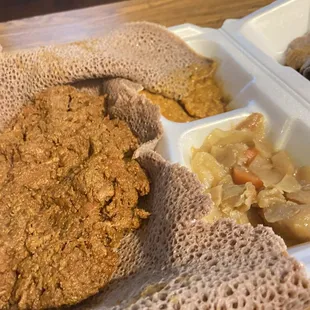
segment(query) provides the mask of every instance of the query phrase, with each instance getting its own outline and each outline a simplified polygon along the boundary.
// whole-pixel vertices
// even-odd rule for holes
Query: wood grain
[[[160,23],[166,26],[170,26],[185,23],[191,23],[205,27],[212,27],[216,28],[221,26],[225,19],[240,18],[272,2],[271,0],[178,0],[131,0],[109,4],[83,9],[58,13],[13,21],[4,23],[0,23],[0,43],[6,51],[58,43],[70,42],[80,40],[91,37],[96,37],[101,36],[113,27],[125,22],[142,20]]]

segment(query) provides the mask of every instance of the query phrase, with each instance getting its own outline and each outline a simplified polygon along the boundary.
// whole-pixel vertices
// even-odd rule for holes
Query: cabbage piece
[[[249,206],[245,205],[244,201],[245,201],[244,193],[245,187],[245,185],[235,185],[225,184],[227,185],[223,185],[223,189],[222,202],[219,207],[219,208],[223,213],[226,217],[230,217],[235,219],[238,223],[244,222],[244,220],[242,220],[241,222],[241,217],[244,219],[244,216],[241,215],[241,213],[245,213],[249,208]],[[236,216],[231,216],[234,214]],[[233,212],[236,211],[236,213]]]
[[[301,188],[301,186],[294,176],[286,174],[283,178],[275,187],[284,192],[288,193],[292,193],[300,190]]]
[[[213,175],[209,169],[207,168],[202,168],[198,170],[198,166],[196,164],[197,160],[194,159],[192,162],[192,168],[193,172],[197,174],[198,178],[200,181],[205,187],[207,189],[211,188],[213,183],[215,182],[214,179]]]
[[[265,129],[264,118],[262,114],[258,113],[252,113],[252,114],[248,116],[245,120],[236,126],[236,129],[239,130],[248,130],[252,132],[253,132],[257,139],[263,139],[265,135]]]
[[[248,160],[248,157],[246,155],[246,151],[247,151],[249,147],[246,144],[242,143],[237,143],[233,145],[234,152],[236,153],[237,159],[237,165],[243,166],[244,165],[245,165]]]
[[[224,131],[220,129],[214,129],[205,139],[202,146],[201,145],[200,151],[209,152],[210,152],[213,145],[221,138],[226,136],[226,131]]]
[[[212,146],[210,153],[211,155],[215,157],[217,161],[227,168],[231,168],[236,164],[243,165],[246,163],[247,159],[245,153],[248,148],[247,144],[241,143],[236,143],[234,144],[230,144],[223,146],[216,145]]]
[[[271,170],[257,170],[255,174],[260,178],[263,183],[265,187],[272,187],[279,183],[283,178],[283,176],[278,170],[274,169],[269,169]]]
[[[294,203],[290,202],[285,202],[283,203],[275,203],[271,206],[268,208],[263,209],[263,213],[265,218],[267,222],[272,223],[278,222],[279,221],[286,220],[291,218],[300,212],[300,206]]]
[[[231,168],[236,162],[237,157],[236,154],[231,146],[222,147],[220,146],[212,146],[211,151],[211,155],[214,156],[217,161],[225,167],[227,168]]]
[[[211,223],[213,223],[220,219],[227,217],[217,206],[213,205],[213,206],[208,214],[201,219],[205,221],[205,222],[213,224]]]
[[[301,190],[296,192],[290,193],[289,192],[286,196],[287,199],[297,203],[300,204],[309,204],[310,206],[310,191],[307,191]]]
[[[234,183],[232,177],[230,174],[225,175],[221,180],[220,180],[218,184],[221,185],[235,184]]]
[[[277,233],[287,239],[294,240],[294,243],[300,243],[310,241],[310,205],[298,205],[293,208],[299,208],[299,212],[292,216],[286,219],[276,222],[271,225],[275,231]]]
[[[234,210],[245,212],[247,208],[244,205],[243,207],[242,201],[238,196],[234,196],[232,197],[222,201],[221,205],[219,207],[222,212],[228,216],[230,216],[230,213]],[[240,207],[240,211],[239,209]]]
[[[265,140],[262,140],[254,139],[255,146],[261,156],[265,158],[271,158],[273,153],[273,148],[271,144]]]
[[[263,183],[265,187],[272,186],[276,185],[278,183],[282,180],[283,176],[278,170],[274,169],[270,161],[271,160],[266,159],[259,155],[257,155],[248,167],[250,171],[260,178]]]
[[[285,197],[284,196],[280,190],[276,188],[272,188],[270,189],[264,189],[259,192],[257,196],[257,203],[260,208],[268,208],[272,205],[276,203],[285,203],[286,201]]]
[[[207,190],[206,193],[210,193],[210,194],[215,206],[217,207],[221,204],[222,200],[222,191],[223,193],[222,185],[219,185],[217,186]]]
[[[221,145],[223,146],[229,144],[243,143],[248,144],[253,144],[254,146],[253,138],[254,140],[254,136],[252,132],[248,131],[231,130],[229,131],[225,131],[225,135],[224,135],[217,140],[213,145]]]
[[[298,168],[296,175],[297,180],[302,184],[304,185],[306,184],[310,184],[310,167],[308,166],[305,166]]]
[[[295,171],[295,168],[293,163],[287,152],[286,152],[282,150],[273,155],[272,158],[272,162],[274,167],[278,170],[284,175],[286,174],[289,175],[293,175]]]
[[[192,167],[192,171],[197,174],[200,181],[208,188],[216,186],[218,183],[227,173],[222,165],[218,163],[214,157],[210,154],[206,152],[197,152],[192,159],[191,165]]]
[[[243,194],[242,193],[242,197],[244,200],[244,204],[248,207],[247,210],[249,210],[252,204],[256,203],[257,202],[256,197],[257,199],[257,194],[255,186],[250,182],[247,182],[245,185],[245,190]]]
[[[191,154],[193,158],[196,154],[197,153],[201,151],[199,148],[191,147]]]
[[[222,200],[226,200],[233,197],[237,197],[239,198],[243,193],[245,189],[245,185],[244,185],[227,184],[223,185],[223,191]]]
[[[257,171],[266,170],[268,170],[272,168],[272,165],[269,159],[265,158],[260,155],[257,155],[253,160],[249,166],[248,169],[255,174],[256,174]]]
[[[242,198],[241,200],[238,196],[234,196],[230,198],[222,201],[221,205],[219,207],[222,212],[227,215],[230,216],[231,211],[233,210],[237,210],[241,212],[245,212],[250,208],[244,204]]]
[[[237,224],[245,224],[249,223],[249,220],[246,212],[242,212],[237,210],[232,210],[229,215],[230,218],[236,221]]]
[[[229,215],[232,210],[237,210],[243,212],[245,212],[249,210],[252,204],[256,202],[256,192],[255,188],[252,183],[249,182],[244,185],[239,185],[229,184],[223,185],[222,204],[221,202],[220,208],[225,214]]]

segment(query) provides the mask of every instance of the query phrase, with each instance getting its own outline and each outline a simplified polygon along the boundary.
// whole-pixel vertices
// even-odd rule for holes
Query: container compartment
[[[247,117],[254,112],[258,112],[264,115],[267,140],[271,142],[275,150],[282,149],[286,149],[292,156],[295,161],[296,158],[296,165],[301,163],[304,165],[308,163],[310,166],[310,161],[303,161],[306,157],[307,152],[303,151],[301,144],[306,134],[309,133],[309,129],[305,127],[304,135],[299,133],[300,128],[298,126],[303,123],[294,121],[286,116],[281,110],[274,118],[272,112],[260,107],[258,102],[253,102],[246,107],[228,112],[221,117],[215,117],[210,121],[197,124],[193,124],[193,126],[179,135],[178,148],[181,154],[179,157],[179,162],[183,165],[191,169],[190,158],[191,160],[191,151],[192,147],[199,148],[203,143],[206,137],[215,129],[229,130],[233,128]],[[296,146],[300,147],[300,151],[296,151]]]
[[[254,17],[249,16],[242,26],[240,31],[243,36],[266,54],[282,64],[284,60],[284,54],[290,42],[296,38],[303,35],[309,31],[309,24],[310,0],[291,0],[289,1],[279,1],[264,9],[262,9],[261,14],[258,10]]]
[[[198,53],[205,57],[215,60],[217,64],[216,72],[215,76],[215,80],[217,84],[220,88],[222,92],[226,103],[226,99],[232,100],[245,88],[254,80],[252,75],[247,72],[241,65],[236,62],[234,58],[227,50],[222,44],[221,36],[218,32],[216,35],[212,34],[210,39],[202,38],[198,35],[198,39],[191,39],[187,41],[188,45],[192,48]],[[170,121],[163,116],[162,118]],[[179,33],[183,33],[182,32],[175,30]]]
[[[287,118],[285,114],[278,115],[278,123],[274,123],[272,118],[264,113],[266,124],[268,140],[273,144],[274,150],[286,150],[294,162],[295,166],[310,165],[309,152],[307,152],[308,146],[304,144],[307,143],[307,136],[309,136],[309,129],[306,124],[299,120]],[[191,170],[192,147],[199,148],[201,147],[205,139],[214,129],[218,128],[224,130],[229,130],[233,128],[253,112],[252,109],[253,105],[248,105],[250,106],[229,112],[222,118],[215,119],[211,122],[208,122],[194,126],[186,131],[180,136],[179,147],[181,154],[178,161],[190,170]],[[295,246],[289,249],[289,253],[305,265],[308,274],[310,277],[310,243]],[[257,112],[259,109],[255,109]]]
[[[241,109],[227,112],[225,116],[220,118],[214,119],[210,122],[206,122],[203,124],[197,125],[183,133],[180,137],[179,144],[179,150],[181,153],[180,163],[185,166],[191,170],[191,161],[192,153],[191,151],[192,147],[199,148],[203,143],[205,139],[214,129],[219,128],[223,130],[229,130],[246,118],[250,113],[245,109]]]
[[[164,137],[159,143],[156,149],[163,157],[172,162],[177,162],[190,168],[191,147],[200,147],[206,137],[213,129],[218,128],[225,130],[231,129],[249,115],[255,112],[263,113],[266,124],[266,131],[270,142],[274,145],[275,149],[282,148],[283,145],[287,145],[290,150],[290,143],[286,140],[294,137],[291,129],[293,121],[281,107],[281,102],[274,102],[260,90],[253,81],[245,87],[235,98],[229,105],[230,111],[210,117],[192,122],[183,124],[171,122],[163,118],[163,123],[165,131]],[[289,153],[297,153],[294,149]],[[295,130],[294,134],[297,134]]]
[[[252,57],[253,61],[257,63],[263,68],[268,69],[268,74],[280,83],[287,92],[293,92],[295,96],[310,102],[309,81],[299,73],[293,69],[283,65],[286,50],[290,42],[306,33],[310,30],[310,0],[278,0],[272,4],[261,9],[240,20],[227,20],[220,31],[222,31],[227,34],[229,38],[233,40],[239,48]]]
[[[281,64],[282,58],[288,44],[296,37],[302,35],[309,30],[309,24],[310,0],[291,0],[289,1],[277,1],[273,4],[256,12],[241,20],[234,20],[226,21],[222,29],[218,30],[200,28],[194,25],[187,24],[173,27],[172,31],[178,35],[200,54],[220,60],[218,75],[223,81],[225,90],[233,96],[229,105],[232,110],[218,115],[188,123],[172,123],[163,118],[163,123],[166,134],[159,144],[157,151],[170,161],[179,163],[191,169],[190,160],[192,146],[200,147],[206,137],[213,129],[218,128],[228,130],[255,111],[264,114],[268,130],[267,135],[274,148],[287,150],[297,166],[310,164],[308,142],[309,130],[310,104],[309,82],[293,69],[285,67]],[[310,243],[290,248],[288,252],[305,265],[310,277]],[[269,12],[268,21],[264,16]]]
[[[231,54],[224,48],[220,42],[212,41],[213,40],[208,41],[199,39],[197,40],[192,40],[187,42],[190,47],[203,56],[213,59],[218,63],[218,66],[216,74],[216,79],[219,84],[223,86],[224,93],[228,95],[232,100],[253,80],[253,76],[248,73],[239,65]]]
[[[216,74],[216,79],[220,85],[223,85],[224,93],[229,95],[229,96],[235,103],[232,109],[237,109],[240,107],[246,106],[250,103],[248,97],[245,97],[243,102],[241,94],[253,84],[254,80],[253,76],[244,69],[235,59],[230,53],[229,50],[225,45],[226,41],[219,32],[210,30],[202,35],[200,34],[193,38],[193,37],[188,38],[187,44],[197,52],[203,56],[211,58],[218,62],[218,66]],[[161,118],[164,129],[164,136],[158,144],[156,150],[158,152],[166,159],[172,162],[181,162],[182,160],[179,150],[180,148],[180,138],[183,133],[194,126],[198,126],[209,122],[213,122],[219,119],[224,119],[230,116],[232,112],[225,112],[220,114],[201,119],[188,123],[177,123],[169,120],[162,116]],[[175,28],[176,33],[183,33],[183,32]]]

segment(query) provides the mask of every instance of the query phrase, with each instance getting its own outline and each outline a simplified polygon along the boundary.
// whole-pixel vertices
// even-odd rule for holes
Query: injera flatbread
[[[310,33],[308,33],[304,35],[293,40],[288,46],[286,51],[285,52],[285,65],[289,66],[296,70],[297,70],[307,78],[307,77],[309,73],[310,53]]]
[[[51,46],[9,53],[4,52],[0,54],[0,111],[1,115],[0,128],[18,111],[23,103],[34,95],[47,87],[69,83],[87,79],[102,77],[122,77],[142,84],[150,90],[156,91],[173,98],[179,98],[188,91],[187,82],[190,71],[184,69],[189,65],[209,62],[210,60],[200,57],[192,50],[188,48],[182,40],[165,30],[162,26],[146,23],[130,23],[121,27],[101,39],[97,39],[58,46]],[[172,73],[177,71],[178,75],[176,80]]]
[[[158,122],[158,108],[154,108],[144,97],[137,94],[141,86],[174,98],[181,98],[186,92],[186,72],[176,81],[170,78],[170,74],[191,64],[206,61],[199,57],[177,38],[159,26],[146,23],[135,23],[126,25],[102,39],[57,47],[49,47],[0,55],[0,99],[1,127],[5,125],[33,95],[46,87],[101,77],[121,77],[138,83],[116,79],[106,82],[103,87],[110,92],[109,110],[112,115],[125,119],[143,144],[135,155],[148,174],[151,182],[151,193],[141,201],[141,206],[152,212],[150,219],[138,232],[125,238],[120,249],[121,264],[110,285],[101,293],[73,308],[80,309],[270,309],[306,309],[310,304],[310,284],[304,270],[298,262],[287,255],[285,243],[268,228],[260,226],[254,229],[249,225],[238,225],[229,220],[222,220],[210,226],[200,220],[209,210],[212,203],[209,196],[203,195],[203,188],[196,177],[185,168],[167,162],[151,149],[161,135],[161,127]],[[92,91],[98,91],[95,85]]]

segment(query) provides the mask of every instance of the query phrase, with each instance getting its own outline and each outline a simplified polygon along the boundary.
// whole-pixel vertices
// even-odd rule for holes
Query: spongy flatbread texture
[[[271,229],[260,226],[254,229],[250,225],[240,226],[227,219],[211,226],[200,220],[209,210],[212,203],[209,197],[203,194],[203,188],[195,176],[186,169],[177,165],[170,165],[157,154],[140,148],[137,152],[139,162],[148,172],[151,183],[151,192],[143,203],[143,207],[150,211],[152,215],[144,228],[124,240],[120,251],[122,264],[109,287],[101,294],[81,305],[93,309],[167,309],[232,309],[236,308],[251,309],[304,309],[310,302],[310,286],[304,271],[296,261],[286,256],[286,247],[282,239],[274,235]],[[118,112],[117,116],[122,118],[131,114],[127,107],[129,102],[135,104],[140,102],[147,106],[151,104],[145,97],[138,94],[142,86],[127,80],[118,78],[105,81],[103,85],[103,91],[108,94],[109,113]]]
[[[152,212],[151,217],[140,230],[124,239],[120,249],[121,263],[109,286],[101,293],[74,307],[78,309],[275,309],[304,309],[310,305],[310,285],[303,268],[294,259],[287,256],[284,242],[268,228],[260,226],[255,229],[248,225],[237,225],[229,220],[223,220],[211,226],[199,220],[211,210],[212,202],[209,196],[203,194],[203,188],[196,177],[184,167],[170,164],[151,150],[163,132],[159,123],[159,110],[137,93],[142,86],[178,98],[184,94],[183,86],[167,78],[172,71],[203,60],[189,49],[178,39],[159,26],[139,23],[124,26],[104,39],[59,47],[50,47],[0,56],[1,87],[0,92],[0,114],[3,118],[2,126],[15,115],[23,104],[36,93],[49,86],[86,80],[106,76],[123,78],[104,82],[103,87],[109,94],[108,106],[109,114],[126,120],[143,145],[135,155],[148,174],[151,182],[151,193],[141,201],[141,206]],[[101,91],[98,82],[79,82],[77,87],[95,92]],[[126,47],[129,53],[123,53]]]
[[[140,154],[139,162],[148,171],[151,183],[151,191],[144,204],[152,214],[147,224],[135,234],[127,237],[123,242],[121,249],[121,266],[106,290],[78,306],[77,309],[227,309],[305,309],[310,303],[310,286],[304,271],[296,261],[285,254],[286,247],[282,239],[274,234],[271,229],[261,226],[254,228],[249,225],[238,225],[229,220],[222,220],[213,225],[206,224],[199,219],[209,211],[211,203],[209,196],[203,195],[203,189],[196,177],[185,168],[167,163],[157,154],[151,151]]]
[[[297,38],[290,43],[285,53],[285,64],[295,69],[295,70],[299,70],[299,72],[307,78],[309,79],[310,65],[310,33],[308,33],[303,36]]]
[[[126,121],[129,125],[132,131],[139,139],[143,144],[135,153],[134,157],[138,157],[141,151],[147,149],[154,149],[159,139],[162,135],[162,127],[160,121],[159,123],[160,110],[158,106],[152,104],[145,96],[139,95],[139,91],[143,89],[143,86],[125,79],[117,78],[104,81],[102,90],[104,94],[108,94],[107,102],[108,102],[107,110],[109,115]]]
[[[183,41],[159,25],[147,23],[128,23],[102,38],[59,46],[51,46],[11,53],[4,52],[0,54],[0,112],[1,116],[0,129],[21,107],[24,102],[33,97],[33,95],[48,87],[80,81],[86,79],[108,77],[122,77],[141,84],[146,88],[174,98],[179,98],[187,92],[188,70],[184,70],[188,65],[205,63],[210,61],[197,55],[194,51],[187,47]],[[178,72],[177,81],[174,77],[173,72]]]

